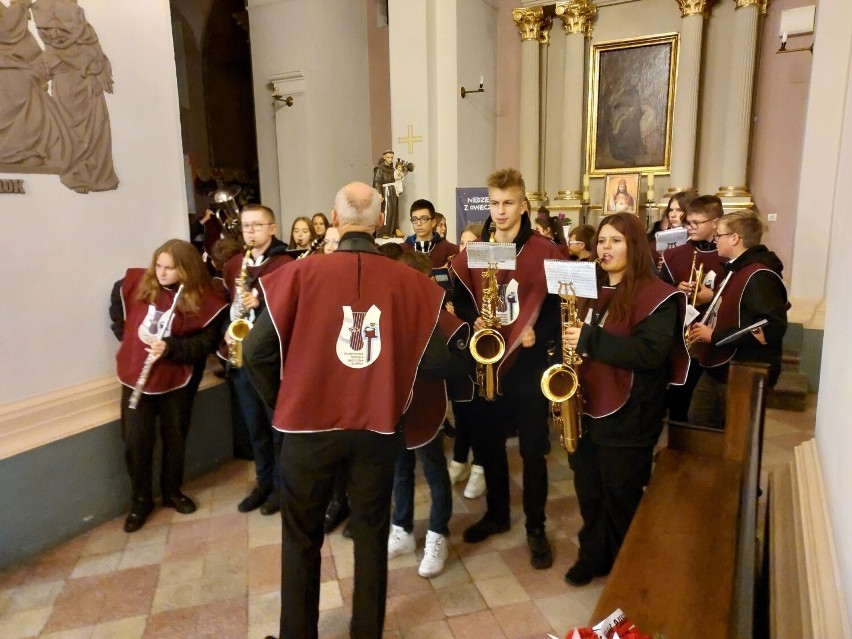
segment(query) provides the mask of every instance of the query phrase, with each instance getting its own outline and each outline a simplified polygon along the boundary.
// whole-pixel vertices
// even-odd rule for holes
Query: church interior
[[[191,516],[158,509],[143,530],[130,536],[120,529],[131,492],[123,461],[115,351],[107,310],[111,287],[128,266],[148,264],[151,248],[170,238],[190,239],[212,191],[230,185],[274,210],[283,240],[295,217],[331,212],[336,191],[349,181],[369,181],[386,148],[411,166],[398,208],[425,197],[447,216],[447,237],[458,241],[456,189],[482,186],[494,168],[520,168],[533,210],[543,206],[573,225],[600,221],[613,178],[637,175],[636,213],[650,228],[673,193],[690,188],[721,197],[726,211],[756,210],[766,227],[764,243],[782,259],[789,301],[785,369],[798,383],[795,397],[769,396],[763,433],[757,530],[769,601],[764,637],[852,637],[852,467],[844,459],[852,434],[843,415],[852,410],[846,357],[852,355],[844,320],[852,311],[845,274],[852,268],[852,253],[842,247],[852,231],[844,206],[852,197],[852,97],[852,4],[842,0],[169,0],[77,0],[111,65],[113,86],[104,94],[117,184],[74,190],[62,174],[0,163],[0,210],[27,220],[0,236],[1,297],[9,301],[0,355],[0,638],[263,637],[277,631],[281,520],[235,509],[254,479],[252,463],[235,458],[229,392],[211,361],[196,396],[187,446],[186,490],[200,505]],[[548,513],[556,563],[550,571],[531,571],[521,525],[476,547],[462,542],[461,530],[482,515],[484,499],[467,499],[454,487],[448,568],[437,579],[422,579],[412,554],[391,559],[386,637],[557,637],[591,621],[603,592],[613,588],[605,576],[580,589],[565,584],[562,573],[576,557],[580,519],[566,456],[553,432]],[[347,637],[353,568],[351,542],[337,530],[323,546],[320,637]],[[619,95],[638,100],[632,148],[622,147],[606,128],[619,118]],[[418,474],[414,527],[425,530],[430,492]],[[521,467],[516,445],[509,444],[513,505],[520,514]],[[3,21],[7,3],[0,1],[0,55],[4,54]],[[636,57],[653,50],[663,66]],[[401,233],[412,231],[402,212]]]

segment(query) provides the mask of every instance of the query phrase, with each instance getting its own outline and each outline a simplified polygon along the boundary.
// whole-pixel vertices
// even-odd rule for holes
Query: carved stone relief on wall
[[[56,173],[64,185],[80,193],[115,189],[119,182],[113,167],[110,123],[104,94],[113,90],[111,65],[101,48],[96,34],[76,0],[12,0],[8,6],[0,0],[0,171],[20,173]],[[34,20],[41,43],[29,31],[28,22]]]

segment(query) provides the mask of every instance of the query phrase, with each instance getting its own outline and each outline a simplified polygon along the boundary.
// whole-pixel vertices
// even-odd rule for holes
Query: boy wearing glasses
[[[278,513],[280,480],[277,451],[280,447],[280,435],[272,429],[270,417],[264,404],[250,383],[244,368],[230,367],[229,376],[237,403],[244,419],[248,432],[256,467],[257,483],[252,492],[238,504],[239,512],[248,512],[260,507],[263,515]],[[242,235],[247,247],[251,245],[251,253],[247,261],[247,278],[244,290],[239,301],[247,312],[244,318],[253,323],[266,310],[262,292],[257,282],[260,276],[271,272],[294,260],[287,253],[287,245],[275,236],[277,228],[272,210],[260,204],[248,204],[242,209],[241,216]],[[245,252],[241,251],[225,263],[223,270],[224,282],[232,301],[228,322],[235,320],[240,314],[235,283],[241,272]],[[227,343],[230,339],[226,333],[225,343],[219,351],[219,356],[227,362]]]
[[[412,203],[410,210],[410,219],[415,233],[408,236],[402,246],[404,252],[411,252],[415,251],[428,254],[432,263],[432,268],[443,268],[451,258],[459,253],[458,246],[445,239],[435,230],[437,222],[434,206],[429,200],[419,199]]]
[[[720,299],[711,304],[710,317],[690,326],[690,341],[710,344],[698,357],[703,371],[694,392],[689,409],[689,422],[719,428],[724,428],[727,373],[729,361],[752,361],[768,363],[770,367],[768,385],[773,388],[780,374],[783,338],[787,325],[787,292],[781,277],[783,266],[779,258],[761,244],[763,224],[754,212],[737,212],[726,215],[719,220],[715,236],[719,254],[725,261],[726,281],[718,286]],[[717,345],[723,340],[762,320],[767,320],[763,326],[744,332],[729,343]]]
[[[691,305],[695,286],[699,286],[695,304],[699,316],[704,313],[724,275],[724,259],[720,257],[713,242],[716,225],[723,212],[721,200],[712,194],[696,198],[687,204],[683,226],[687,229],[688,241],[683,245],[663,251],[660,278],[686,293]],[[686,383],[682,386],[673,386],[669,389],[667,400],[670,420],[686,422],[693,390],[700,376],[700,368],[694,360],[691,365]],[[703,265],[702,282],[689,284],[695,278],[691,272],[693,265],[696,270]]]

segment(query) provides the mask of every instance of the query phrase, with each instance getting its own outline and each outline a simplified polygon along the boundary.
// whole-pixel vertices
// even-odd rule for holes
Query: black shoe
[[[565,580],[570,584],[578,587],[588,585],[596,575],[596,572],[586,564],[579,560],[565,573]]]
[[[258,508],[264,504],[272,491],[272,488],[267,487],[257,484],[249,495],[242,500],[238,505],[239,512],[247,513]]]
[[[527,542],[531,552],[531,565],[538,570],[550,568],[553,563],[553,557],[550,544],[543,529],[527,532]]]
[[[267,498],[260,508],[260,513],[265,516],[272,515],[280,511],[280,493],[277,489],[273,489],[269,494]]]
[[[502,533],[509,531],[511,526],[510,522],[497,522],[489,519],[487,515],[466,529],[463,533],[463,540],[467,543],[478,543],[485,540],[492,535]]]
[[[352,533],[350,529],[349,522],[347,522],[342,531],[342,536],[348,539],[352,539]]]
[[[344,521],[350,516],[350,510],[348,500],[342,502],[335,500],[330,501],[326,512],[323,525],[325,534],[331,533]]]
[[[181,514],[190,514],[196,511],[197,507],[194,501],[186,495],[178,491],[173,494],[163,496],[162,503],[163,507],[171,507]]]
[[[124,532],[131,533],[137,531],[142,527],[153,510],[153,502],[149,500],[134,500],[131,510],[126,519],[124,525]]]

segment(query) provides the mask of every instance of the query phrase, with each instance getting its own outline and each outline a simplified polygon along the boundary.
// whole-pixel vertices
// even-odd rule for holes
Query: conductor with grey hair
[[[402,435],[400,424],[416,375],[439,377],[455,374],[455,363],[435,329],[443,301],[442,288],[412,268],[388,259],[378,252],[370,235],[383,223],[379,193],[367,184],[355,182],[338,191],[331,221],[341,234],[338,250],[328,255],[315,255],[296,261],[260,279],[269,311],[261,316],[244,342],[245,367],[255,388],[274,411],[273,427],[282,432],[281,463],[282,562],[280,638],[289,639],[317,637],[323,521],[338,473],[344,475],[351,508],[350,530],[354,544],[354,585],[350,634],[356,638],[378,638],[383,634],[387,585],[387,545],[394,466]]]

